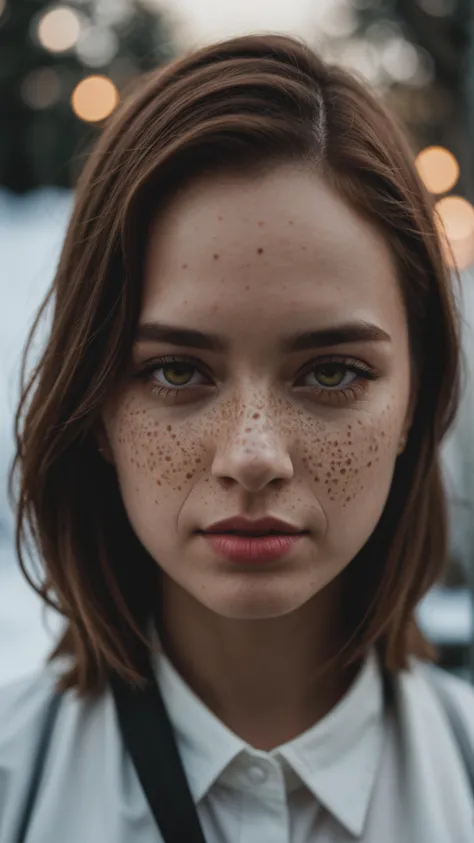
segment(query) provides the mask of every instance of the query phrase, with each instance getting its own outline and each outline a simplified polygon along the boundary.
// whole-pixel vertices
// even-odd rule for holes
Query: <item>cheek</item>
[[[149,411],[131,397],[111,416],[108,428],[121,490],[127,510],[137,510],[144,506],[148,512],[155,506],[159,506],[160,512],[169,511],[179,500],[183,499],[202,463],[202,457],[193,446],[193,442],[187,442],[182,430],[178,434],[171,425],[158,422]]]
[[[306,470],[310,473],[315,495],[324,513],[329,534],[336,536],[341,529],[341,524],[345,525],[344,534],[352,531],[354,540],[364,542],[375,527],[384,507],[392,480],[402,421],[388,403],[376,416],[366,413],[352,416],[351,422],[343,423],[336,434],[333,428],[319,439],[318,448],[307,454],[304,459]]]

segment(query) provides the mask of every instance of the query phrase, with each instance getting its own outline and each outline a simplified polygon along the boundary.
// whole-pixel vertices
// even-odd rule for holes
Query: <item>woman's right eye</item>
[[[210,384],[209,378],[196,382],[196,377],[207,378],[200,370],[198,361],[181,357],[168,356],[152,360],[137,376],[150,384],[152,394],[165,398],[173,396],[177,399],[181,393],[187,396],[195,390],[201,390],[203,386]]]
[[[198,372],[195,366],[186,362],[174,362],[155,366],[153,370],[153,377],[155,378],[157,373],[161,372],[167,383],[161,383],[162,386],[174,388],[185,387],[189,386],[192,379],[192,372]]]

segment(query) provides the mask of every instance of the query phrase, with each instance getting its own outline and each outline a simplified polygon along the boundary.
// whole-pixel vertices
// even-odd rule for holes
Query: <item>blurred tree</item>
[[[448,147],[456,156],[461,165],[460,189],[470,195],[472,143],[468,122],[474,103],[468,103],[469,79],[474,69],[469,67],[469,56],[473,0],[354,0],[358,12],[360,32],[381,50],[383,65],[392,77],[385,86],[385,97],[388,105],[398,112],[419,147],[436,144]],[[403,49],[403,41],[417,52]],[[413,77],[409,72],[413,63]]]
[[[71,104],[72,93],[80,81],[91,75],[102,75],[110,78],[119,91],[136,76],[168,60],[174,53],[169,25],[163,15],[138,0],[71,0],[53,5],[43,0],[0,0],[0,184],[20,193],[42,185],[73,186],[82,158],[100,130],[101,121],[87,122],[76,115]]]

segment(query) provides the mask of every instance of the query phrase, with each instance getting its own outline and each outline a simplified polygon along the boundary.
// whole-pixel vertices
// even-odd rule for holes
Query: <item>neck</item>
[[[225,618],[209,610],[163,574],[161,638],[164,650],[185,681],[216,716],[236,734],[255,748],[269,750],[296,737],[322,718],[346,692],[357,671],[359,664],[337,674],[333,669],[321,670],[343,645],[340,625],[336,621],[339,597],[337,584],[332,584],[298,610],[282,617],[260,620],[240,620]]]

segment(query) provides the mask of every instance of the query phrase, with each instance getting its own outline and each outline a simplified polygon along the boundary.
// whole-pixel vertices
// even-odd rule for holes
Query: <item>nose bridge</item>
[[[232,405],[229,409],[229,419],[230,423],[227,432],[230,436],[233,442],[238,438],[245,440],[251,448],[253,444],[262,443],[278,435],[279,423],[278,418],[279,414],[274,395],[270,387],[262,382],[258,386],[254,384],[234,389],[232,400]]]
[[[293,469],[281,423],[281,411],[270,388],[264,385],[258,388],[254,385],[235,391],[230,405],[227,409],[225,422],[217,443],[214,464],[214,474],[223,477],[231,477],[247,489],[257,489],[274,479],[287,479],[292,476]]]

